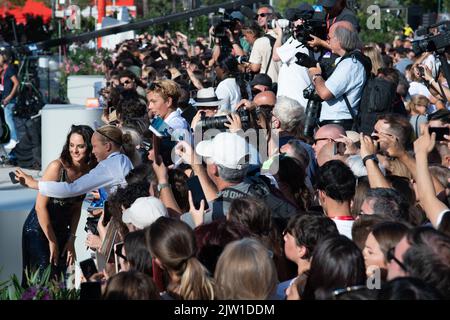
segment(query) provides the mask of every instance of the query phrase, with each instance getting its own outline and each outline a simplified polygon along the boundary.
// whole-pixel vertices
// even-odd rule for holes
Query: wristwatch
[[[157,187],[158,192],[159,192],[163,189],[167,187],[170,187],[170,184],[168,183],[161,183],[163,184],[158,184]]]
[[[371,154],[366,156],[362,159],[364,166],[366,166],[366,162],[369,160],[373,160],[376,164],[377,163],[379,162],[377,157],[376,154]]]

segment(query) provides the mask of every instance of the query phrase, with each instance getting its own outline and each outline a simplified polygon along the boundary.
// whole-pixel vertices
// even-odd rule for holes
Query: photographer
[[[277,39],[273,48],[273,61],[282,63],[279,71],[278,80],[278,87],[277,96],[286,96],[299,102],[302,106],[306,106],[308,101],[303,97],[303,90],[311,84],[311,82],[306,67],[298,65],[296,62],[297,61],[296,54],[300,52],[312,56],[312,51],[295,38],[295,34],[291,35],[284,44],[282,43],[283,35],[285,32],[277,22],[277,26],[274,30]],[[315,11],[310,4],[304,3],[297,8],[293,23],[295,29],[305,21],[298,17]]]
[[[267,33],[265,35],[259,38],[254,42],[249,60],[248,71],[255,73],[264,73],[269,75],[274,83],[278,83],[278,75],[280,64],[279,62],[272,61],[272,48],[277,36],[274,31],[268,29],[267,21],[276,18],[273,8],[269,6],[264,6],[258,9],[257,18],[258,25]]]
[[[337,65],[333,72],[325,82],[323,77],[321,68],[319,64],[315,67],[309,69],[309,73],[318,95],[323,100],[320,118],[320,125],[332,123],[341,125],[345,130],[351,130],[353,123],[353,118],[349,106],[351,106],[353,113],[358,113],[357,107],[361,98],[363,88],[366,78],[365,66],[357,59],[348,55],[359,53],[355,49],[361,47],[361,42],[357,33],[349,22],[343,21],[334,24],[330,29],[330,44],[332,51],[340,57],[336,61]],[[348,100],[348,107],[345,100]]]

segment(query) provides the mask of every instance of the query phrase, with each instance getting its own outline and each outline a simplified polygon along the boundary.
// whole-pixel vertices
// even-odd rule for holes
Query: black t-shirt
[[[17,75],[15,68],[12,66],[8,65],[8,66],[2,77],[2,79],[1,81],[3,85],[3,92],[1,98],[2,100],[8,96],[11,92],[13,88],[13,83],[11,79],[12,77]]]

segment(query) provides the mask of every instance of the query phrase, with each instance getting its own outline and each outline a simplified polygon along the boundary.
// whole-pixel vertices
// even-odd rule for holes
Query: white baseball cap
[[[211,158],[214,163],[231,169],[241,169],[244,164],[248,163],[247,155],[249,155],[249,145],[243,137],[235,133],[223,132],[218,134],[211,140],[201,141],[196,147],[197,154],[204,157]]]
[[[129,223],[133,224],[136,228],[143,229],[150,225],[160,217],[163,216],[167,216],[167,210],[163,203],[159,199],[155,197],[150,196],[148,197],[143,197],[136,199],[134,203],[130,207],[123,212],[122,219],[123,223]]]

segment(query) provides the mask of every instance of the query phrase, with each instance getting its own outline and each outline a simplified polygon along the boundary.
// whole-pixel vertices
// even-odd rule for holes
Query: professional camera
[[[429,52],[436,51],[442,49],[448,49],[450,46],[450,31],[448,27],[450,21],[444,21],[425,29],[420,29],[417,31],[417,35],[425,35],[424,39],[413,41],[413,50],[415,55],[417,56],[425,52]],[[439,34],[434,34],[430,32],[430,28],[438,28]]]
[[[214,129],[223,130],[227,129],[227,128],[224,123],[229,123],[227,116],[207,117],[204,116],[204,113],[202,113],[202,117],[200,123],[201,123],[201,127],[206,130],[209,129]],[[250,117],[250,112],[244,108],[240,108],[235,112],[239,115],[241,122],[243,130],[249,129],[251,120]]]
[[[281,29],[288,29],[293,27],[293,23],[290,21],[286,19],[281,19],[275,20],[275,19],[273,20],[268,20],[267,25],[269,30],[270,29],[274,29],[279,25]]]
[[[305,45],[307,45],[307,42],[313,39],[310,35],[314,35],[322,39],[326,39],[327,29],[325,15],[323,12],[316,12],[313,10],[287,9],[285,15],[288,21],[290,22],[289,27],[290,27],[292,36],[300,42]],[[294,27],[293,22],[299,20],[299,19],[303,20],[303,24]]]
[[[98,216],[95,217],[88,217],[86,221],[86,224],[84,230],[87,232],[89,232],[95,235],[99,235],[97,227],[99,220],[100,217]]]
[[[313,137],[315,128],[317,124],[320,117],[322,100],[317,94],[313,86],[309,86],[303,90],[303,95],[305,99],[309,99],[305,111],[305,121],[303,134],[307,137]]]
[[[317,65],[317,61],[316,61],[308,55],[304,53],[300,52],[299,52],[297,53],[296,54],[296,59],[297,57],[296,64],[297,64],[304,67],[309,68],[315,67]],[[320,64],[320,66],[322,70],[322,77],[326,80],[332,73],[334,69],[331,65],[322,61]]]

